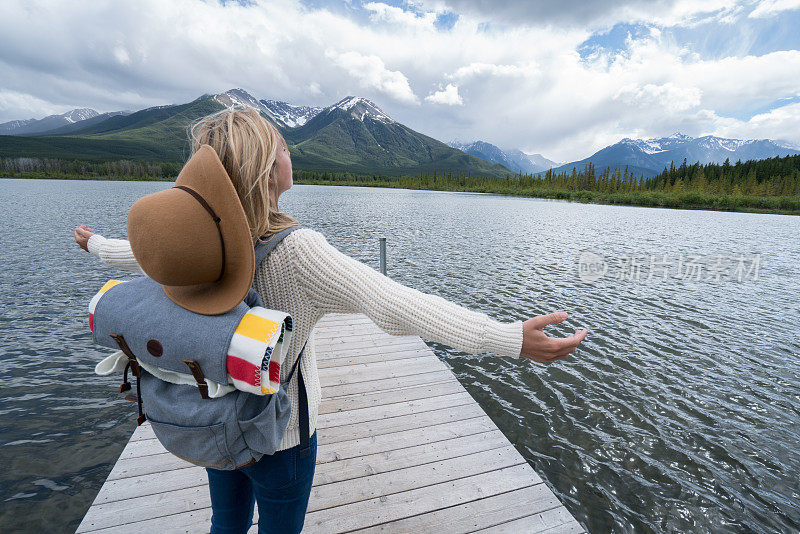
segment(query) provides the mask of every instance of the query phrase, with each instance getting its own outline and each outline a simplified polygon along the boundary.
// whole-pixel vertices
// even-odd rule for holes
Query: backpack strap
[[[260,264],[273,249],[288,235],[292,232],[301,228],[299,225],[295,225],[280,231],[274,234],[265,242],[257,242],[255,245],[255,264],[257,268]]]
[[[304,353],[306,347],[307,341],[306,341],[291,369],[285,383],[288,384],[292,378],[296,367],[298,371],[298,387],[299,419],[300,447],[298,452],[300,459],[310,455],[311,451],[310,447],[309,424],[308,402],[305,382],[303,378],[302,371],[299,367],[299,363]],[[288,235],[292,232],[301,228],[298,224],[280,231],[274,234],[265,242],[257,242],[255,246],[255,264],[257,268],[270,252]]]
[[[303,346],[298,357],[292,367],[285,383],[289,383],[293,375],[296,368],[298,372],[298,388],[299,420],[300,446],[298,453],[300,458],[304,458],[311,454],[310,444],[308,403],[306,385],[303,377],[302,370],[298,365],[304,353],[307,344],[307,340]]]

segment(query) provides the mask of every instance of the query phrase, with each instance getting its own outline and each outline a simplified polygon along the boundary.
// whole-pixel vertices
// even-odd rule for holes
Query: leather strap
[[[222,254],[222,262],[219,277],[214,281],[216,282],[222,279],[225,269],[225,245],[221,230],[220,222],[221,220],[215,213],[208,203],[204,200],[202,196],[194,190],[186,186],[181,185],[177,185],[173,187],[176,188],[181,189],[191,194],[205,209],[211,216],[217,227],[220,239]]]
[[[198,388],[202,398],[205,399],[210,399],[210,396],[208,394],[208,386],[205,380],[204,375],[199,365],[196,361],[192,360],[182,360],[186,363],[190,370],[197,383]]]
[[[130,385],[127,381],[127,372],[129,366],[132,373],[137,379],[137,402],[139,415],[137,419],[137,426],[141,426],[147,419],[142,408],[142,400],[140,388],[142,369],[137,360],[136,357],[121,334],[110,334],[122,351],[129,359],[128,365],[126,365],[124,372],[124,382],[120,387],[120,392],[126,391],[130,389]]]

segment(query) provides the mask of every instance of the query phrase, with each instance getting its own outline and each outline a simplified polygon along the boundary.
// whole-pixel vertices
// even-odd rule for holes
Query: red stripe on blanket
[[[242,381],[256,387],[260,387],[261,368],[243,359],[231,355],[227,355],[226,365],[228,374],[230,374],[233,379]]]
[[[269,361],[269,378],[270,382],[279,382],[280,364],[274,361]]]

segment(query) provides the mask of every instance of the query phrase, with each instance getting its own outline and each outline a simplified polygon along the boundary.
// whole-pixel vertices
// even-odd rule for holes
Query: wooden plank
[[[150,455],[127,458],[120,458],[115,465],[107,478],[107,482],[131,477],[170,471],[177,469],[187,468],[193,465],[181,459],[168,452],[164,452],[163,446],[156,440],[150,440],[154,447],[154,453]]]
[[[368,339],[375,340],[380,340],[389,344],[401,344],[404,342],[417,342],[421,340],[420,336],[410,335],[395,335],[384,332],[377,328],[370,332],[360,328],[354,328],[349,332],[340,327],[335,327],[327,331],[320,332],[314,340],[318,342],[336,344]]]
[[[369,483],[373,492],[380,483],[396,476],[405,482],[395,480],[392,485],[417,483],[425,480],[426,472],[430,477],[454,476],[452,473],[473,472],[477,469],[485,471],[492,465],[524,461],[507,442],[503,447],[442,460],[431,465],[425,463],[426,459],[434,457],[441,445],[422,445],[417,448],[418,454],[414,457],[413,448],[390,451],[355,459],[321,464],[317,466],[315,477],[331,486],[349,479],[372,473]],[[207,484],[207,476],[204,468],[190,464],[190,466],[170,471],[167,477],[158,472],[106,481],[94,504],[100,504],[127,500]],[[328,495],[330,491],[342,491],[341,486],[337,486],[337,490],[329,489],[323,491],[322,496]],[[486,446],[495,446],[491,439],[499,439],[491,435]],[[393,470],[391,477],[382,476],[389,470]],[[378,464],[379,456],[385,458]],[[427,472],[436,469],[436,474]],[[439,454],[447,456],[439,449]],[[430,449],[423,453],[426,446]]]
[[[366,363],[404,359],[419,357],[430,357],[430,351],[426,349],[413,349],[409,350],[393,350],[389,352],[385,351],[379,351],[373,354],[367,354],[358,356],[354,356],[350,353],[343,357],[338,357],[320,358],[320,354],[317,352],[317,365],[319,369],[331,367],[340,367],[362,363]]]
[[[129,477],[122,479],[106,481],[94,504],[104,504],[130,500],[143,497],[153,496],[154,503],[168,498],[167,493],[177,490],[203,486],[207,486],[207,475],[203,467],[192,465],[188,467],[170,471],[169,476],[165,476],[161,473],[149,474]],[[139,513],[146,514],[146,510],[142,509]]]
[[[487,534],[517,534],[521,532],[531,532],[553,534],[577,534],[583,532],[583,528],[571,515],[563,505],[546,511],[527,516],[491,527],[480,531]]]
[[[368,454],[374,454],[446,440],[487,432],[499,432],[489,417],[484,415],[462,421],[449,422],[424,428],[425,432],[409,432],[403,431],[332,443],[319,444],[317,454],[317,464],[358,457]],[[147,455],[120,457],[106,480],[112,480],[191,467],[191,464],[165,451],[156,439],[137,442],[150,444],[150,449],[141,449]]]
[[[125,500],[106,503],[94,503],[87,513],[76,531],[78,533],[117,528],[121,525],[125,525],[130,528],[153,522],[148,520],[160,519],[161,527],[153,532],[161,533],[181,525],[172,521],[174,515],[179,513],[208,509],[208,513],[203,512],[203,520],[210,520],[210,497],[207,485],[203,485],[174,490],[168,493],[163,493],[130,498]]]
[[[499,470],[474,475],[397,493],[392,493],[357,502],[347,505],[312,511],[306,515],[304,533],[337,533],[366,528],[456,505],[480,499],[532,485],[532,478],[535,474],[528,464],[524,463]]]
[[[348,504],[426,486],[488,472],[496,472],[504,468],[519,465],[525,462],[512,445],[502,448],[489,450],[427,464],[400,469],[357,478],[357,482],[347,479],[313,487],[308,511],[342,506]],[[332,466],[337,463],[319,465],[319,467]],[[536,483],[540,480],[534,472]],[[320,477],[325,476],[321,468]]]
[[[354,324],[375,325],[375,323],[364,314],[349,314],[327,313],[318,321],[317,325],[324,326],[334,325],[342,323],[345,324]]]
[[[341,397],[329,400],[319,406],[319,414],[324,414],[392,404],[407,401],[426,399],[456,393],[468,393],[459,382],[455,381],[446,383],[426,384],[387,391],[366,393],[355,396]]]
[[[471,495],[473,500],[524,487],[531,482],[532,469],[525,463],[501,469],[448,480],[420,488],[412,485],[410,489],[402,490],[405,485],[393,486],[398,490],[365,499],[353,500],[341,495],[337,500],[330,490],[320,498],[319,493],[313,487],[306,518],[307,532],[342,532],[346,530],[365,527],[409,516],[409,510],[414,510],[414,515],[442,508],[449,503],[461,503],[465,495]],[[93,505],[77,532],[86,532],[125,524],[128,529],[136,527],[158,528],[157,533],[181,527],[181,519],[175,515],[184,515],[183,520],[199,516],[195,513],[186,515],[181,513],[201,511],[211,506],[206,485],[179,489],[164,493],[134,497],[123,501]],[[365,503],[376,509],[374,518],[364,518],[355,525],[337,525],[331,530],[313,530],[334,517],[341,518],[343,511],[345,516],[363,510]],[[325,504],[350,500],[342,505],[331,507]],[[368,490],[359,493],[360,497],[376,493]],[[202,514],[202,522],[211,514]],[[412,470],[406,470],[406,475],[412,474]]]
[[[499,431],[488,416],[482,415],[471,419],[443,423],[423,428],[424,432],[409,432],[405,430],[378,435],[372,435],[367,437],[318,445],[317,458],[317,465],[329,462],[358,457],[368,454],[382,453],[406,447],[412,447],[487,432]]]
[[[318,429],[318,445],[325,443],[332,443],[364,438],[397,432],[424,429],[445,422],[456,422],[486,414],[474,401],[462,405],[443,408],[426,412],[424,419],[413,413],[387,419],[383,419],[372,421],[364,421],[343,426]]]
[[[462,465],[468,455],[490,451],[508,446],[508,442],[501,432],[498,430],[420,445],[400,448],[373,454],[369,448],[362,449],[363,455],[330,462],[318,463],[318,470],[315,474],[314,485],[319,486],[387,472],[393,472],[413,466],[429,464],[457,458]],[[414,484],[419,484],[422,480],[416,480]]]
[[[325,335],[333,336],[337,332],[333,330],[341,328],[345,330],[360,331],[366,334],[377,333],[386,334],[382,329],[369,318],[364,315],[353,314],[346,318],[334,318],[326,313],[316,324],[314,329],[314,333],[329,332]]]
[[[358,422],[380,420],[401,416],[413,412],[422,420],[425,416],[424,412],[447,407],[454,407],[469,403],[473,399],[466,391],[451,394],[379,406],[356,409],[347,411],[319,415],[317,419],[317,428],[348,425]]]
[[[410,532],[464,533],[477,531],[535,513],[541,512],[561,506],[560,501],[543,482],[532,486],[484,497],[461,504],[423,513],[356,531],[363,534]]]
[[[415,413],[407,414],[389,419],[383,419],[371,421],[360,421],[347,426],[342,426],[326,428],[320,426],[319,420],[317,425],[318,435],[318,445],[331,442],[344,441],[405,430],[419,429],[448,421],[455,421],[467,419],[485,414],[478,405],[473,401],[453,407],[449,406],[425,412],[425,417],[421,418]],[[150,440],[156,440],[149,423],[138,428],[142,431],[140,438],[148,433]]]
[[[451,382],[457,380],[449,370],[445,369],[431,372],[420,375],[411,375],[399,377],[379,379],[366,382],[362,382],[340,385],[327,386],[322,388],[322,394],[323,402],[327,402],[327,400],[344,396],[357,395],[363,393],[379,391],[388,391],[405,387],[416,385]]]
[[[403,373],[403,375],[408,374],[413,374],[417,371],[416,366],[426,366],[425,369],[446,369],[447,367],[437,358],[428,354],[423,356],[418,355],[414,357],[415,365],[409,365],[408,361],[388,360],[381,360],[370,362],[359,363],[342,367],[336,367],[320,368],[319,373],[320,377],[325,377],[327,381],[331,381],[334,377],[356,375],[357,377],[368,376],[380,376],[387,379],[387,376],[381,376],[381,371],[392,376],[394,371],[411,368],[412,373]]]
[[[426,347],[423,341],[418,337],[414,339],[404,336],[397,340],[375,337],[366,336],[366,337],[355,338],[350,341],[341,341],[333,339],[329,341],[316,341],[314,347],[321,351],[326,352],[332,351],[339,352],[369,348],[389,348],[401,346],[416,347]]]
[[[448,369],[441,361],[434,359],[426,359],[417,365],[411,366],[406,365],[402,362],[380,362],[372,364],[361,364],[345,368],[319,369],[319,378],[321,387],[362,382],[385,378],[394,378],[404,376],[423,374]]]

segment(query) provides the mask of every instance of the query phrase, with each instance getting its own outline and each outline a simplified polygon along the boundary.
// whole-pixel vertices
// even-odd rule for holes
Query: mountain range
[[[767,139],[755,140],[743,140],[706,136],[695,138],[680,133],[676,133],[667,137],[659,138],[635,139],[625,138],[618,142],[602,149],[587,158],[560,166],[552,169],[554,173],[571,172],[573,168],[581,170],[591,163],[598,172],[605,168],[622,170],[626,168],[635,175],[649,177],[660,173],[671,165],[680,166],[685,159],[689,165],[698,162],[702,164],[731,162],[763,159],[800,154],[800,147],[784,141],[775,141]]]
[[[205,94],[188,103],[153,107],[133,112],[121,111],[101,113],[87,107],[39,119],[17,120],[0,124],[0,157],[43,157],[86,160],[138,159],[182,163],[190,153],[185,130],[192,121],[215,111],[236,105],[253,107],[277,125],[290,147],[294,169],[396,175],[453,171],[499,177],[510,173],[540,174],[550,169],[557,173],[581,169],[592,163],[597,173],[605,169],[627,169],[633,176],[654,176],[672,164],[679,166],[685,159],[689,164],[733,162],[800,154],[800,146],[785,141],[728,139],[711,136],[695,138],[678,133],[662,138],[634,139],[626,138],[581,160],[561,165],[538,154],[527,154],[517,149],[503,149],[485,141],[444,143],[409,128],[390,117],[373,102],[363,97],[349,96],[327,107],[298,106],[282,101],[258,99],[243,89],[232,89],[220,94]]]
[[[0,124],[0,135],[40,135],[46,132],[51,133],[57,132],[66,133],[70,127],[76,126],[81,127],[102,121],[113,115],[130,113],[124,111],[100,114],[95,110],[87,108],[78,108],[59,115],[50,115],[40,119],[14,120]]]
[[[127,158],[174,162],[184,162],[189,153],[186,131],[188,125],[194,120],[229,106],[238,105],[253,107],[273,121],[288,143],[295,169],[349,172],[361,174],[403,175],[424,172],[459,172],[499,177],[511,172],[506,167],[465,153],[442,142],[413,130],[391,118],[373,102],[365,98],[349,96],[327,107],[294,106],[285,102],[257,99],[242,89],[234,89],[218,94],[206,94],[185,104],[152,107],[131,113],[119,112],[107,114],[99,121],[97,111],[89,110],[83,120],[64,123],[65,119],[42,118],[35,126],[33,122],[11,126],[0,137],[0,157],[47,157],[67,159],[110,160]]]
[[[494,145],[484,141],[475,141],[467,143],[454,140],[447,144],[464,152],[481,158],[490,161],[498,163],[517,173],[524,174],[534,174],[545,171],[551,168],[558,166],[559,164],[546,158],[540,154],[527,154],[517,149],[508,149],[504,150]]]

